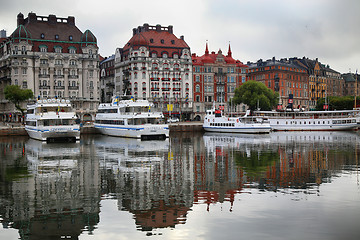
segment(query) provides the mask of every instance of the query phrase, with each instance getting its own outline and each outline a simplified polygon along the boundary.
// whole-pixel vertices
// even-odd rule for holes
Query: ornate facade
[[[49,98],[59,97],[63,98],[70,99],[79,116],[82,120],[91,121],[96,111],[97,105],[99,101],[99,62],[97,40],[90,30],[82,32],[75,26],[75,17],[59,18],[54,15],[44,16],[38,16],[34,13],[29,13],[27,19],[20,13],[17,17],[17,28],[11,35],[0,43],[0,93],[1,105],[0,110],[3,119],[12,121],[20,119],[19,113],[16,113],[12,105],[5,101],[3,93],[4,88],[8,85],[18,85],[25,89],[31,89],[36,97]],[[9,116],[15,117],[17,119],[9,119]],[[10,115],[11,112],[16,114]]]
[[[193,84],[194,106],[194,111],[195,117],[199,120],[203,119],[207,110],[211,109],[214,102],[217,107],[223,108],[224,112],[234,112],[235,109],[228,104],[229,100],[234,97],[235,89],[241,85],[246,79],[246,72],[247,66],[242,63],[241,61],[233,59],[230,44],[226,57],[220,49],[217,53],[213,52],[209,53],[207,43],[205,53],[203,56],[192,55],[193,67]],[[245,109],[236,109],[240,111]]]
[[[192,107],[192,84],[191,80],[192,72],[192,66],[190,48],[186,43],[182,35],[179,39],[174,35],[172,26],[165,27],[158,25],[152,26],[146,24],[133,29],[133,35],[123,48],[117,48],[115,55],[115,85],[114,94],[131,96],[137,99],[147,99],[154,102],[155,107],[161,108],[165,114],[170,114],[180,116],[184,119],[191,119]],[[167,108],[168,104],[172,106],[172,109]]]

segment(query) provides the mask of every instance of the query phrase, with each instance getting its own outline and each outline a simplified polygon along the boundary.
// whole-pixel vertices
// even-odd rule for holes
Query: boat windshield
[[[71,107],[63,106],[50,106],[52,107],[46,106],[48,107],[40,107],[39,110],[40,113],[55,112],[72,112],[72,111]]]
[[[73,125],[75,124],[75,120],[71,119],[46,119],[44,120],[39,120],[38,122],[38,126],[64,126]]]
[[[136,118],[132,119],[129,119],[128,122],[129,125],[135,125],[152,124],[163,124],[164,122],[164,120],[160,118]]]

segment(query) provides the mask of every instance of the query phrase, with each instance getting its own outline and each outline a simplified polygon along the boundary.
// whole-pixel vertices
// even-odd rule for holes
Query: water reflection
[[[9,148],[7,143],[2,143],[1,149],[10,153],[5,157],[6,163],[1,166],[3,175],[1,179],[1,188],[5,190],[1,195],[1,200],[7,202],[1,208],[2,223],[4,228],[14,228],[19,230],[20,239],[44,239],[77,238],[85,230],[91,233],[98,221],[100,195],[99,190],[98,165],[90,156],[83,159],[80,143],[60,144],[48,144],[32,139],[22,142],[12,142]]]
[[[0,139],[0,221],[3,227],[0,233],[7,228],[17,229],[21,239],[76,238],[84,234],[106,239],[102,234],[102,221],[106,222],[108,214],[100,203],[107,201],[116,201],[116,212],[130,213],[135,223],[129,223],[130,227],[119,233],[114,222],[113,233],[135,238],[137,232],[149,236],[153,234],[166,232],[166,229],[178,230],[180,225],[192,229],[196,229],[196,222],[189,223],[189,211],[196,218],[204,217],[199,211],[206,211],[210,214],[220,205],[228,212],[234,214],[228,216],[229,221],[236,223],[239,219],[235,212],[239,204],[243,209],[247,207],[243,202],[237,200],[256,194],[262,194],[266,201],[270,194],[278,193],[291,196],[302,194],[321,197],[321,185],[328,183],[345,173],[358,173],[358,148],[359,134],[348,132],[277,132],[267,135],[215,134],[177,134],[168,139],[160,141],[149,141],[101,136],[87,136],[82,138],[81,142],[63,144],[59,143],[47,144],[35,140],[22,138]],[[206,221],[215,222],[219,221],[217,214],[205,216]],[[205,206],[201,210],[196,206]],[[295,197],[290,200],[300,200]]]
[[[193,185],[189,177],[192,173],[193,169],[191,161],[182,161],[182,157],[176,149],[174,152],[168,139],[160,141],[142,141],[135,139],[126,139],[103,136],[96,139],[96,148],[102,170],[102,192],[107,197],[116,198],[118,201],[118,209],[122,211],[128,211],[132,213],[136,222],[137,228],[144,231],[150,231],[154,228],[174,227],[177,224],[181,224],[185,223],[187,213],[192,206],[193,194]]]

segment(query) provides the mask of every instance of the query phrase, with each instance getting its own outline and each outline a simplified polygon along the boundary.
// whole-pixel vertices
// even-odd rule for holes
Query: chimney
[[[173,27],[174,26],[170,25],[168,27],[168,32],[171,34],[173,34]]]
[[[181,40],[184,40],[184,36],[182,34],[180,37]]]
[[[24,15],[20,12],[17,16],[17,26],[22,25],[24,25]]]
[[[49,15],[48,19],[48,23],[51,24],[56,24],[57,20],[55,15]]]
[[[157,32],[161,32],[161,25],[157,24],[156,26],[156,30]]]
[[[145,33],[146,32],[149,30],[149,24],[148,23],[144,23],[143,25]]]
[[[137,31],[137,28],[133,28],[133,36],[136,35]]]
[[[37,22],[37,17],[35,13],[29,13],[28,16],[28,21],[29,23],[33,23]]]
[[[67,20],[67,23],[70,25],[75,26],[75,17],[71,16],[69,16]]]
[[[5,31],[4,29],[0,31],[0,38],[6,38],[6,29]]]

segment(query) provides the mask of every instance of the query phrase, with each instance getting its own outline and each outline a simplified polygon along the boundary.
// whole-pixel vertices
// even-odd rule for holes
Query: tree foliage
[[[345,96],[341,97],[335,96],[329,96],[331,97],[327,97],[328,104],[329,106],[329,110],[352,110],[354,107],[354,96]],[[323,98],[321,98],[317,100],[316,110],[320,110],[319,111],[323,110],[323,107],[325,103],[325,99]],[[359,104],[359,97],[357,97],[357,101]]]
[[[277,104],[279,95],[270,89],[266,87],[263,83],[255,81],[248,81],[239,87],[240,88],[235,89],[235,95],[233,99],[232,98],[232,103],[236,105],[242,103],[247,104],[251,110],[255,110],[258,106],[262,110],[271,110]]]
[[[23,110],[20,106],[20,103],[27,100],[31,98],[33,98],[33,93],[31,89],[22,89],[17,85],[9,85],[5,87],[4,92],[5,98],[14,104],[17,110],[18,109],[24,116],[24,108]]]

